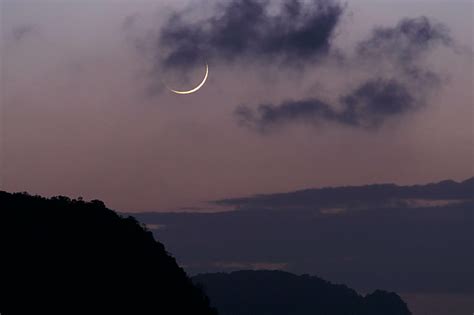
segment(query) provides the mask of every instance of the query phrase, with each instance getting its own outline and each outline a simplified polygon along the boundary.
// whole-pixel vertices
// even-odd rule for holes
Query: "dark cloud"
[[[162,29],[159,40],[160,47],[165,50],[163,57],[157,59],[166,66],[187,66],[192,65],[204,58],[230,62],[240,58],[249,57],[263,61],[278,61],[295,65],[311,60],[328,53],[334,32],[344,8],[337,2],[328,0],[314,0],[307,2],[299,0],[284,0],[276,12],[271,13],[275,3],[267,0],[234,0],[223,2],[218,6],[212,17],[206,20],[194,23],[190,22],[181,14],[173,15]]]
[[[255,111],[247,106],[240,106],[235,110],[235,114],[238,120],[239,124],[255,129],[261,132],[265,132],[277,126],[291,122],[302,122],[314,124],[322,120],[328,120],[333,121],[337,119],[338,114],[327,104],[317,99],[304,99],[306,100],[292,101],[287,101],[278,105],[268,104],[260,104]]]
[[[474,201],[474,177],[461,182],[446,180],[441,182],[424,185],[406,186],[400,186],[393,184],[378,184],[362,186],[334,187],[315,189],[309,189],[283,193],[270,194],[239,198],[232,198],[214,201],[216,203],[223,206],[229,206],[240,209],[269,209],[288,208],[299,209],[304,208],[312,210],[318,207],[346,207],[352,209],[363,207],[396,205],[398,207],[405,205],[410,205],[409,200],[432,200],[453,201],[457,202],[462,201]],[[395,203],[392,201],[400,201]]]
[[[315,98],[310,98],[292,101],[287,101],[277,105],[271,104],[262,104],[253,109],[247,106],[240,106],[234,111],[240,125],[250,127],[263,133],[288,123],[304,123],[317,124],[323,121],[332,122],[344,125],[373,129],[380,126],[390,117],[407,113],[423,105],[429,93],[441,83],[440,76],[435,72],[424,67],[421,59],[435,48],[439,46],[453,47],[453,41],[447,28],[443,25],[432,21],[425,17],[401,20],[395,27],[381,27],[375,28],[367,39],[357,43],[355,62],[367,62],[372,70],[382,67],[385,61],[391,62],[396,70],[389,70],[385,71],[391,78],[374,78],[362,83],[355,89],[339,96],[339,110],[327,103]]]
[[[402,20],[394,27],[379,27],[375,28],[367,39],[358,43],[357,48],[357,58],[368,61],[371,65],[379,63],[383,60],[388,60],[395,64],[397,68],[407,79],[414,80],[416,84],[432,86],[440,83],[439,75],[431,70],[425,68],[420,60],[434,49],[441,46],[450,47],[454,47],[454,41],[451,36],[449,30],[445,25],[433,21],[426,17],[422,16],[415,18],[406,18]]]
[[[413,109],[417,106],[414,97],[404,85],[394,80],[385,80],[379,79],[366,82],[360,86],[355,90],[341,99],[342,103],[345,107],[338,117],[338,122],[354,126],[365,127],[377,127],[383,123],[389,117],[405,113]]]
[[[424,65],[425,57],[438,46],[454,47],[453,40],[447,27],[426,17],[406,18],[392,27],[377,27],[363,40],[356,44],[355,54],[341,53],[331,45],[335,30],[341,19],[344,8],[338,1],[324,0],[282,0],[277,6],[273,0],[233,0],[219,3],[208,19],[193,21],[183,12],[172,15],[162,28],[158,37],[158,48],[155,52],[153,69],[161,71],[163,66],[168,69],[189,68],[205,62],[232,62],[246,60],[301,66],[327,55],[331,52],[347,61],[339,64],[348,71],[378,70],[377,74],[353,87],[341,90],[333,99],[337,100],[335,105],[323,100],[316,95],[302,99],[285,101],[278,104],[264,103],[254,107],[250,104],[239,105],[234,112],[239,124],[264,133],[289,123],[302,123],[315,125],[326,122],[355,127],[374,129],[381,126],[390,118],[411,112],[425,104],[430,92],[441,85],[440,75]],[[359,67],[358,64],[366,64],[369,68]]]
[[[289,123],[298,122],[316,125],[323,121],[336,123],[355,127],[372,128],[378,127],[391,117],[408,112],[418,106],[414,97],[404,85],[394,80],[375,79],[365,82],[348,94],[341,97],[340,102],[342,109],[338,109],[316,98],[284,102],[278,105],[266,104],[260,104],[255,111],[247,106],[238,106],[234,113],[240,125],[255,129],[263,133],[279,126]]]
[[[27,24],[29,25],[21,25],[16,27],[12,29],[11,34],[13,39],[18,42],[23,40],[25,38],[37,32],[38,30],[36,26]]]
[[[394,27],[378,27],[373,30],[371,36],[365,40],[360,42],[357,47],[358,56],[378,59],[390,57],[397,60],[402,64],[411,65],[418,60],[423,55],[439,45],[452,46],[453,42],[448,28],[443,24],[434,22],[424,16],[416,18],[407,18],[402,20]]]

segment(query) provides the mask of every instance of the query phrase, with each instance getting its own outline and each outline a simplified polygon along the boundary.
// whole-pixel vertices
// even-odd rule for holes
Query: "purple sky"
[[[201,1],[199,9],[189,1],[52,1],[2,0],[1,4],[1,145],[0,188],[9,191],[24,191],[44,195],[64,195],[104,200],[111,208],[125,211],[172,210],[188,207],[208,207],[204,201],[251,194],[295,190],[300,188],[387,182],[405,184],[431,182],[446,179],[463,180],[473,175],[473,24],[473,5],[471,1],[347,1],[331,38],[330,52],[317,60],[303,65],[282,64],[248,56],[228,62],[217,48],[209,60],[209,79],[201,90],[189,96],[174,95],[162,88],[162,81],[171,82],[179,88],[198,82],[205,68],[186,72],[182,79],[176,70],[168,71],[156,60],[163,51],[158,38],[172,11],[184,12],[185,25],[211,18],[216,12],[213,1]],[[255,114],[258,104],[277,104],[290,100],[317,99],[329,104],[330,113],[340,113],[344,104],[340,99],[378,73],[401,77],[403,64],[356,57],[356,46],[369,37],[375,26],[394,28],[401,19],[425,16],[449,28],[453,45],[430,47],[416,62],[416,66],[436,73],[440,83],[423,94],[423,104],[405,113],[391,117],[375,128],[358,128],[333,118],[316,125],[303,119],[290,120],[264,133],[238,124],[234,110],[243,105]],[[404,81],[417,93],[420,88]]]

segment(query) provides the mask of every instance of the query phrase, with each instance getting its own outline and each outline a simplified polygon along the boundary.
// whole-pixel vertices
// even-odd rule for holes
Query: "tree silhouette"
[[[55,197],[48,199],[23,193],[11,194],[0,191],[0,311],[1,315],[20,314],[116,314],[216,315],[216,311],[210,307],[208,298],[196,287],[159,242],[155,241],[152,235],[132,217],[122,217],[110,210],[100,201],[85,202],[81,199],[73,200],[66,197]]]

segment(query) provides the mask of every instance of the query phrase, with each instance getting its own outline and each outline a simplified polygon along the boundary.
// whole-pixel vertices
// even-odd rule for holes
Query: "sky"
[[[210,208],[206,201],[264,193],[291,191],[304,188],[391,182],[401,184],[427,183],[446,179],[463,180],[473,175],[474,132],[473,127],[473,3],[469,1],[290,1],[233,0],[229,1],[120,1],[1,0],[0,85],[1,109],[0,188],[9,191],[26,191],[47,196],[62,195],[102,200],[111,208],[127,212],[197,210]],[[202,89],[190,95],[176,95],[166,89],[166,85],[179,89],[192,88],[202,79],[205,64],[209,64],[209,77]]]

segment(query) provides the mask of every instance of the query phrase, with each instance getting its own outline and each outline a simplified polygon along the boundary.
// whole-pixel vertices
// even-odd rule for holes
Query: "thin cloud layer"
[[[268,194],[237,198],[232,198],[213,201],[214,203],[225,206],[229,206],[239,209],[268,209],[289,208],[298,209],[305,208],[313,211],[317,208],[346,208],[353,209],[361,207],[365,208],[375,206],[394,207],[406,207],[410,205],[410,201],[419,200],[466,202],[474,202],[474,177],[461,182],[446,180],[441,182],[424,185],[404,186],[400,186],[393,184],[378,184],[363,186],[329,187],[317,189],[308,189],[283,193]]]
[[[172,16],[162,30],[159,39],[160,48],[165,50],[162,58],[157,61],[162,65],[169,67],[191,66],[202,59],[229,62],[244,58],[252,58],[261,61],[277,61],[287,64],[297,65],[328,54],[335,29],[339,22],[344,9],[338,2],[327,0],[314,0],[307,2],[299,0],[284,0],[280,6],[273,11],[275,3],[267,0],[233,0],[220,3],[211,17],[203,21],[193,23],[189,21],[181,14],[176,14]]]

